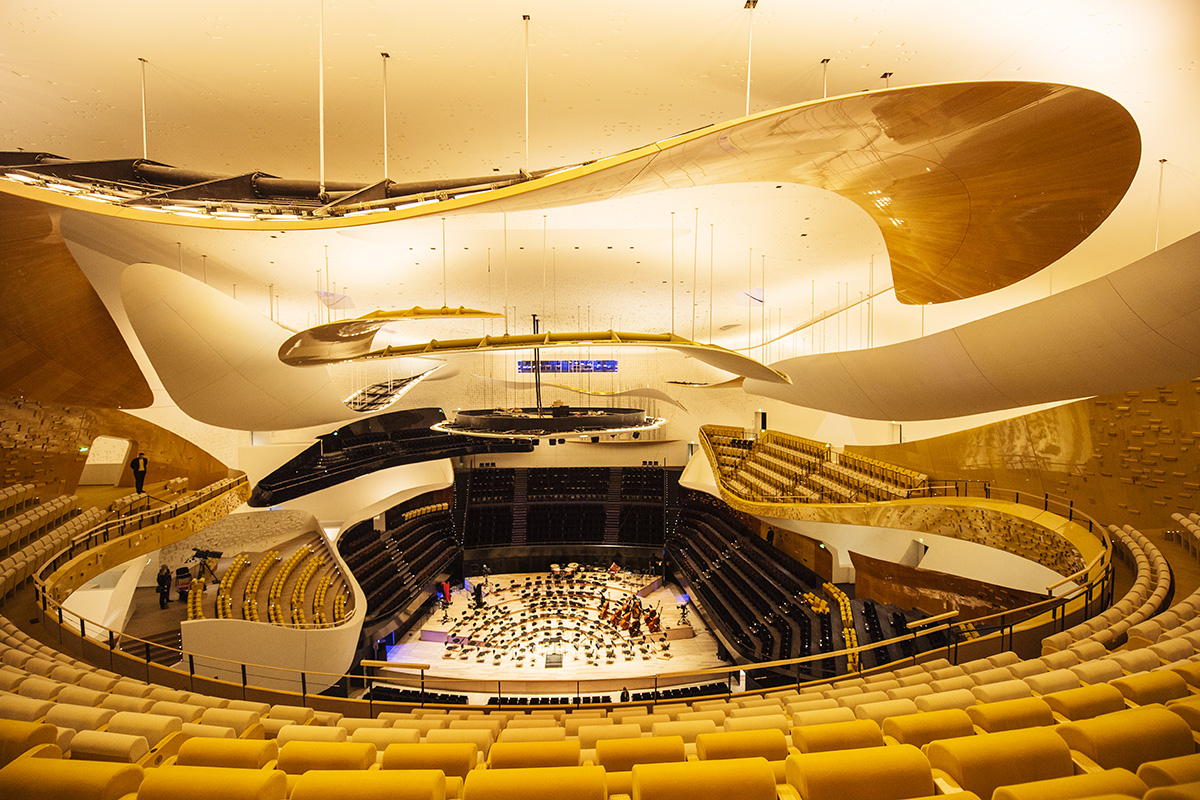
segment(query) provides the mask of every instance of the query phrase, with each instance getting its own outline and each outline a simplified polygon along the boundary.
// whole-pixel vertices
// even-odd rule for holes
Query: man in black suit
[[[143,452],[139,452],[137,457],[131,461],[129,465],[134,475],[136,492],[140,494],[144,491],[143,487],[148,465],[148,461]]]

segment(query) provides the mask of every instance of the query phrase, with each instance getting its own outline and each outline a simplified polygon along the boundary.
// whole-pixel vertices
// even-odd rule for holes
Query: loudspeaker
[[[563,664],[563,654],[552,653],[545,656],[545,668],[562,668]]]

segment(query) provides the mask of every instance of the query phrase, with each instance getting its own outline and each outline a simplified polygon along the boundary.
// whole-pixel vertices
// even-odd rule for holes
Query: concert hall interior
[[[663,0],[654,3],[463,0],[449,7],[336,0],[32,2],[0,5],[0,797],[561,799],[894,798],[1200,797],[1200,147],[1200,6],[1191,0],[1046,2]]]

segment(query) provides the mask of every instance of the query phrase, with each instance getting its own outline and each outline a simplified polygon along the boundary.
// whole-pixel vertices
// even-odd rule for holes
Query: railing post
[[[247,677],[246,664],[241,662],[240,667],[242,682],[242,699],[245,701],[246,697]]]
[[[189,683],[190,691],[194,692],[195,688],[194,683],[195,672],[194,661],[194,654],[190,653],[188,654],[189,674]]]
[[[300,676],[301,683],[301,687],[302,703],[306,703],[307,690],[306,681],[306,673],[303,671],[301,671]]]
[[[144,641],[144,659],[146,667],[146,683],[152,683],[151,678],[150,665],[151,661],[150,656],[150,641]]]

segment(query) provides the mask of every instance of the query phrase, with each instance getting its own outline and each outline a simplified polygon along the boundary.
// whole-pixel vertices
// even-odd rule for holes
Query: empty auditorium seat
[[[1093,718],[1062,724],[1054,730],[1070,747],[1105,769],[1124,768],[1135,772],[1142,763],[1195,753],[1195,746],[1189,726],[1178,716],[1161,707],[1143,707],[1116,712]]]
[[[1033,728],[934,741],[927,746],[926,754],[944,793],[948,794],[960,788],[973,792],[983,798],[991,797],[996,787],[1068,776],[1074,773],[1070,750],[1064,740],[1048,728]]]
[[[934,784],[929,760],[918,748],[910,745],[896,745],[858,750],[793,754],[786,759],[786,782],[797,789],[804,800],[896,800],[934,795]]]

